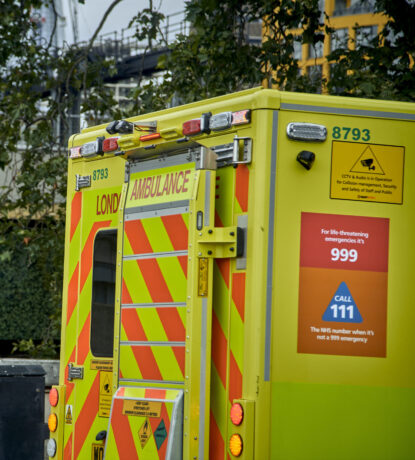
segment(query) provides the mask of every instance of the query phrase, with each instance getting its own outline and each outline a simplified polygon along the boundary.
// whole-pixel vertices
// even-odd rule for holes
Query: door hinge
[[[91,175],[88,175],[84,176],[76,174],[76,185],[75,190],[78,191],[82,188],[89,187],[91,186]]]
[[[245,245],[244,243],[245,233],[242,228],[235,226],[231,226],[229,227],[203,227],[203,229],[198,232],[198,255],[201,257],[224,258],[231,258],[242,257],[243,255]]]
[[[239,137],[235,136],[233,142],[233,155],[232,162],[234,165],[241,164],[247,164],[251,163],[252,157],[252,138],[246,137]]]
[[[71,363],[69,363],[68,366],[68,381],[72,381],[73,379],[77,379],[82,380],[84,376],[84,371],[83,367],[76,367]]]

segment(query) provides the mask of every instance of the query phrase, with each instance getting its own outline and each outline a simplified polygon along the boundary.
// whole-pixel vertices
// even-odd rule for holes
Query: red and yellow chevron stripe
[[[180,382],[184,381],[185,351],[184,345],[185,339],[187,268],[188,226],[188,214],[170,214],[161,216],[125,221],[121,322],[120,371],[120,378],[130,380],[142,380]]]
[[[210,460],[221,460],[228,458],[227,452],[227,428],[230,406],[233,400],[242,397],[244,340],[245,286],[245,271],[236,270],[234,263],[229,259],[216,259],[214,267],[212,333],[211,407],[210,422]],[[236,225],[237,217],[248,212],[249,169],[244,165],[239,165],[237,169],[225,168],[217,172],[215,227]]]
[[[69,257],[66,312],[65,341],[64,351],[65,355],[65,384],[66,388],[65,407],[71,406],[72,416],[72,423],[65,423],[63,456],[65,460],[77,459],[85,451],[90,456],[91,444],[86,445],[85,441],[91,431],[91,427],[95,425],[101,429],[105,424],[106,419],[98,419],[99,387],[99,372],[88,372],[90,354],[90,318],[92,283],[93,248],[96,234],[102,229],[116,226],[116,213],[112,216],[105,215],[100,219],[81,219],[83,213],[94,214],[89,209],[95,204],[97,191],[80,191],[74,193],[70,206],[71,210],[71,215],[69,241]],[[68,363],[78,366],[84,366],[85,376],[83,380],[68,382]]]

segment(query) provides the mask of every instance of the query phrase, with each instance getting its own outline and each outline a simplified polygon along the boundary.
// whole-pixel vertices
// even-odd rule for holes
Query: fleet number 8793
[[[346,262],[356,262],[358,258],[358,253],[356,249],[348,249],[344,248],[340,249],[335,247],[331,249],[331,260],[337,262],[335,261]]]

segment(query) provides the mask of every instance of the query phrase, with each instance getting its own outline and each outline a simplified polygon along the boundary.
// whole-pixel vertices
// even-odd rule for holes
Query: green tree
[[[312,92],[326,91],[330,94],[413,101],[415,97],[415,36],[415,3],[410,0],[374,0],[374,11],[387,17],[387,24],[373,39],[355,42],[353,51],[343,46],[327,56],[331,64],[331,76],[328,81],[312,75],[302,75],[294,55],[295,46],[305,44],[316,46],[324,40],[324,35],[335,33],[324,19],[329,19],[319,8],[319,0],[245,0],[192,0],[186,3],[186,18],[191,24],[191,32],[187,35],[180,35],[171,48],[171,53],[160,60],[160,68],[166,71],[162,85],[146,84],[135,90],[135,113],[162,108],[167,104],[186,103],[259,85],[264,82],[269,86],[291,91]],[[248,40],[248,28],[262,19],[263,39],[261,43],[253,43]],[[296,35],[291,32],[300,28],[301,33]]]
[[[376,12],[387,17],[386,26],[370,39],[354,42],[355,49],[340,48],[331,53],[327,58],[332,64],[331,78],[327,84],[328,91],[334,94],[382,99],[389,99],[405,101],[415,101],[415,30],[414,26],[415,16],[415,2],[407,0],[376,0],[374,7]]]
[[[53,1],[41,0],[7,0],[2,2],[2,13],[0,17],[0,146],[0,168],[4,170],[0,193],[0,282],[2,286],[0,293],[0,340],[23,339],[18,348],[40,354],[53,355],[59,334],[64,240],[67,151],[66,142],[72,128],[70,122],[75,107],[82,101],[80,109],[86,119],[94,125],[104,113],[111,117],[115,104],[109,91],[103,85],[103,75],[111,71],[112,63],[99,58],[91,59],[92,43],[100,28],[86,48],[73,45],[58,50],[52,46],[52,37],[41,39],[33,13],[44,4],[54,6]],[[120,0],[114,0],[104,16],[100,27],[110,11]]]

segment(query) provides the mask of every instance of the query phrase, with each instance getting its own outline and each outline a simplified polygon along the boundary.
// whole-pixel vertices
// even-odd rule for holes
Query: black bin
[[[40,365],[0,365],[0,460],[15,460],[19,459],[26,460],[44,460],[44,444],[48,431],[44,421],[45,370]]]

